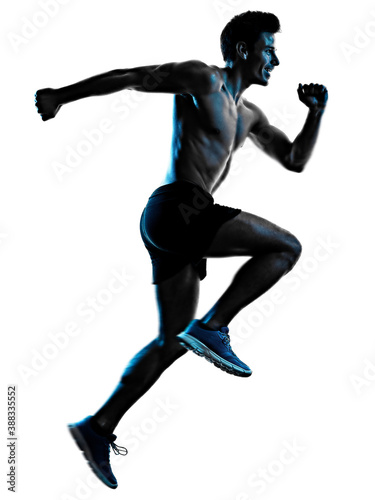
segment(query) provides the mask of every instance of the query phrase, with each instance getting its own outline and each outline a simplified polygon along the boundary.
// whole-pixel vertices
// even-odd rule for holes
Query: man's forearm
[[[114,70],[112,71],[97,75],[68,86],[57,89],[57,94],[60,104],[66,104],[87,97],[104,95],[119,91],[129,87],[131,85],[132,77],[132,70]]]
[[[321,119],[324,113],[324,108],[319,108],[317,109],[310,109],[304,125],[301,131],[292,144],[290,155],[290,164],[298,171],[302,171],[310,157],[314,148],[318,135]]]
[[[154,65],[128,69],[114,70],[89,78],[79,82],[56,90],[59,104],[64,104],[88,97],[95,96],[105,95],[127,89],[137,90],[146,92],[155,90],[159,83],[168,73],[160,71],[155,71],[158,67]]]

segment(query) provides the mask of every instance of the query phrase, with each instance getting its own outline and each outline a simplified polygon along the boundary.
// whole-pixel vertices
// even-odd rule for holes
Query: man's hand
[[[57,95],[57,91],[51,88],[39,89],[35,94],[35,105],[39,114],[40,114],[43,121],[46,121],[52,118],[54,118],[61,107],[61,105],[58,101]]]
[[[297,90],[300,101],[306,105],[310,110],[324,109],[326,105],[328,98],[328,91],[326,87],[322,85],[317,84],[303,85],[300,83]]]

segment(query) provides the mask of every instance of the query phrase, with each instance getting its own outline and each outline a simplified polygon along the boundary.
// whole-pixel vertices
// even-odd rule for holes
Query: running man
[[[294,266],[301,253],[301,244],[290,232],[258,216],[214,203],[212,195],[228,174],[233,154],[248,138],[289,171],[302,172],[313,150],[328,97],[327,88],[319,84],[298,85],[298,97],[308,108],[307,119],[301,131],[292,143],[283,132],[270,124],[265,115],[257,106],[244,98],[242,93],[252,85],[267,86],[273,70],[280,64],[275,47],[275,33],[280,31],[279,21],[274,14],[248,11],[233,18],[225,27],[221,35],[221,48],[226,67],[221,68],[195,60],[111,71],[59,89],[43,89],[36,92],[36,106],[44,122],[54,117],[62,105],[91,96],[104,95],[127,89],[145,92],[174,93],[173,133],[171,161],[163,184],[153,192],[141,216],[141,236],[152,260],[153,276],[160,319],[159,334],[131,360],[114,392],[97,413],[69,426],[69,430],[95,473],[108,487],[117,488],[117,483],[109,462],[110,445],[114,452],[126,454],[126,449],[116,445],[113,431],[125,413],[155,382],[166,369],[189,349],[229,373],[243,377],[251,376],[251,369],[235,355],[230,345],[228,325],[239,312],[269,289]],[[201,319],[194,319],[198,300],[199,282],[206,276],[206,257],[249,256],[248,260],[238,271],[229,287]]]

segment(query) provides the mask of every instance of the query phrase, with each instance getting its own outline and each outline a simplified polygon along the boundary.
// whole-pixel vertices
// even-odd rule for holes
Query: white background
[[[2,17],[2,56],[6,69],[2,79],[2,137],[0,234],[2,369],[2,491],[6,490],[6,384],[18,385],[18,498],[58,499],[145,498],[214,500],[351,498],[374,499],[374,446],[375,346],[373,320],[374,245],[373,228],[373,149],[375,9],[374,2],[299,2],[222,0],[160,1],[79,0],[56,4],[53,15],[40,15],[42,2],[21,0],[8,5]],[[113,492],[95,480],[67,432],[66,425],[95,412],[111,393],[130,357],[157,335],[157,315],[149,258],[139,235],[139,217],[149,195],[163,180],[170,150],[172,95],[124,93],[82,100],[62,108],[55,120],[42,123],[34,107],[34,91],[44,87],[60,87],[111,69],[194,59],[221,66],[219,38],[223,26],[236,14],[249,9],[274,12],[280,19],[283,32],[276,37],[280,65],[273,73],[268,87],[250,88],[244,96],[259,105],[271,120],[293,140],[302,126],[308,109],[297,99],[297,83],[323,83],[329,88],[329,101],[314,154],[302,176],[287,171],[247,143],[237,155],[234,171],[216,197],[217,202],[258,214],[290,230],[302,241],[303,253],[296,270],[256,303],[244,310],[230,326],[236,353],[254,370],[250,380],[230,376],[190,353],[168,370],[146,396],[129,411],[116,430],[118,444],[129,447],[129,455],[112,466],[120,486]],[[203,314],[229,282],[242,259],[210,260],[207,279],[202,283],[199,315]],[[58,178],[53,165],[66,162],[68,148],[76,150],[86,131],[98,129],[104,119],[111,128],[72,171]],[[109,303],[90,322],[76,310],[97,295]],[[115,271],[127,275],[127,287],[111,297],[106,291]],[[78,335],[68,337],[63,331],[68,323],[76,322]],[[158,409],[162,400],[174,409]],[[287,447],[296,446],[294,456]]]

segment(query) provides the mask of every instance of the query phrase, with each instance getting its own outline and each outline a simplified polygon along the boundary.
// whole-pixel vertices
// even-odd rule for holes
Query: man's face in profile
[[[249,51],[247,59],[248,67],[248,76],[253,84],[257,84],[265,86],[267,85],[271,75],[270,74],[274,67],[279,65],[279,61],[275,53],[275,38],[274,34],[267,32],[262,32],[253,47]]]

